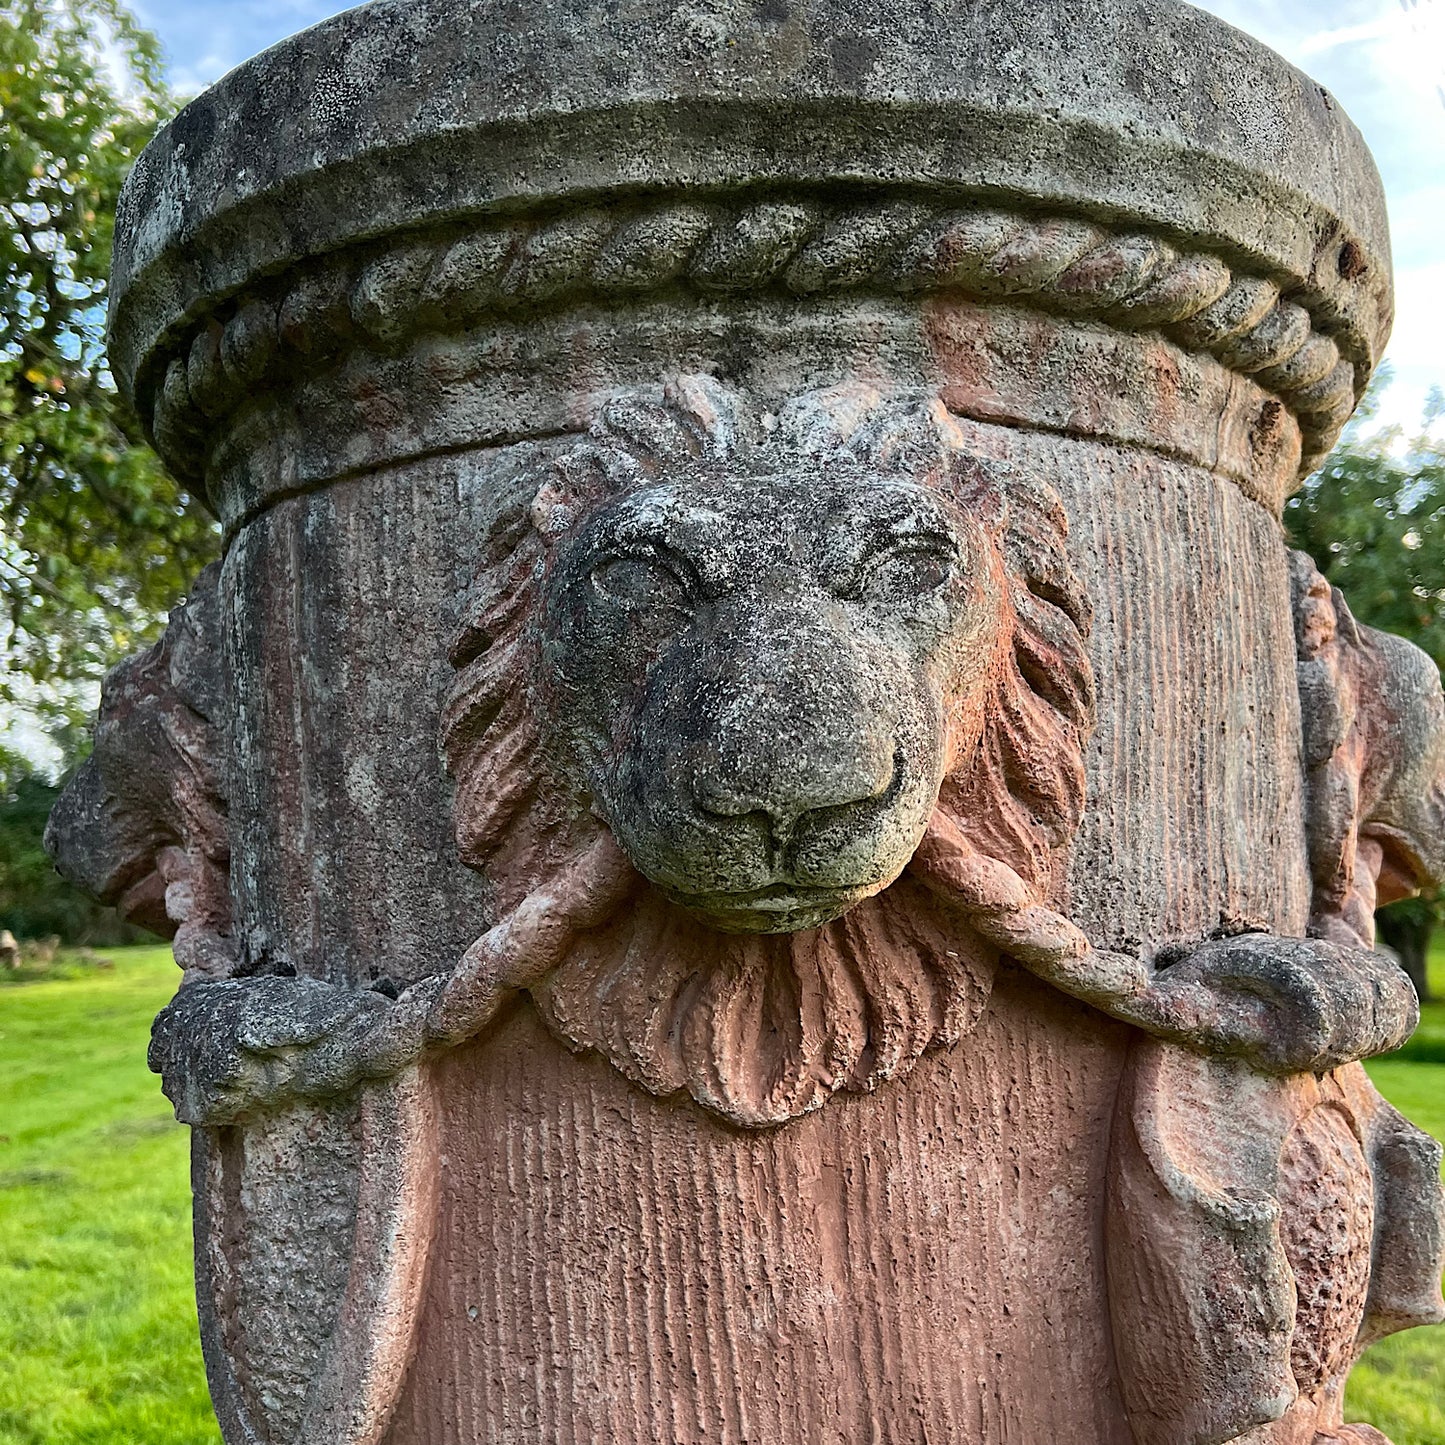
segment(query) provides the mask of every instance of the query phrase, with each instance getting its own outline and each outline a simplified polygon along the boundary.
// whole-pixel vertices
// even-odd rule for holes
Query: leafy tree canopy
[[[1433,398],[1419,436],[1406,439],[1397,428],[1365,432],[1377,412],[1379,392],[1388,381],[1387,373],[1374,385],[1338,447],[1289,505],[1285,518],[1296,545],[1311,553],[1326,579],[1343,590],[1355,615],[1365,624],[1400,634],[1424,649],[1441,666],[1445,666],[1445,439],[1436,425],[1445,414],[1445,399]]]
[[[148,450],[120,402],[103,356],[106,298],[115,205],[122,181],[139,151],[174,105],[162,78],[159,45],[116,0],[0,0],[0,446],[0,712],[24,706],[46,727],[63,727],[93,705],[95,680],[121,656],[150,640],[171,605],[215,549],[215,528]]]

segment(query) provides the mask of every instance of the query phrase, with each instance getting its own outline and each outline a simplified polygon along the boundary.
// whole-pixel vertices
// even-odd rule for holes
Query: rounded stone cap
[[[110,347],[116,377],[148,425],[168,357],[196,324],[250,285],[332,251],[431,226],[683,194],[704,199],[755,188],[807,188],[834,197],[851,187],[890,188],[937,202],[973,202],[1157,234],[1180,251],[1206,252],[1268,284],[1338,348],[1361,391],[1389,332],[1392,300],[1387,225],[1381,184],[1362,138],[1328,93],[1256,41],[1180,0],[635,0],[623,4],[519,0],[377,0],[297,35],[241,66],[186,108],[147,148],[125,189],[117,219]]]

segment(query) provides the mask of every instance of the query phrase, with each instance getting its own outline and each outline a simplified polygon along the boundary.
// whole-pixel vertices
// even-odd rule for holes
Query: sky
[[[1397,322],[1387,356],[1396,378],[1386,395],[1381,421],[1413,429],[1433,388],[1445,389],[1445,0],[1210,0],[1200,6],[1264,41],[1329,88],[1365,134],[1382,173],[1389,201],[1397,279]],[[185,94],[200,91],[236,64],[292,33],[351,6],[320,0],[133,0],[133,9],[161,38],[168,53],[172,83]]]

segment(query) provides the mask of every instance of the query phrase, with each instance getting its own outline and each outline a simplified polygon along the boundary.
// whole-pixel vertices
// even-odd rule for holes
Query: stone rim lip
[[[1388,230],[1380,181],[1359,133],[1323,90],[1262,45],[1180,0],[1060,0],[1038,7],[997,0],[949,13],[958,1],[882,12],[869,0],[807,0],[795,7],[720,0],[700,35],[661,0],[641,0],[622,21],[575,4],[528,7],[524,17],[488,0],[377,0],[297,35],[241,66],[185,109],[149,146],[125,188],[117,220],[111,318],[112,367],[128,397],[149,359],[189,320],[256,279],[346,244],[460,218],[660,191],[725,191],[767,185],[899,186],[1061,210],[1187,236],[1276,277],[1335,325],[1367,372],[1379,357],[1392,318]]]

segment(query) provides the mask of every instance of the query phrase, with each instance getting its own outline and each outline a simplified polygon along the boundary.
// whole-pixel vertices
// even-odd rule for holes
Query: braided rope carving
[[[182,338],[141,407],[161,454],[184,476],[199,476],[214,427],[276,369],[321,369],[345,348],[359,344],[395,352],[420,335],[461,331],[489,316],[590,298],[615,301],[678,286],[701,293],[736,294],[771,288],[798,296],[828,296],[861,289],[901,295],[948,290],[984,300],[1023,302],[1052,313],[1105,322],[1130,331],[1157,331],[1188,351],[1206,353],[1277,395],[1298,418],[1304,437],[1304,473],[1317,466],[1356,404],[1356,369],[1306,309],[1269,280],[1237,273],[1217,256],[1178,248],[1156,234],[1109,230],[1090,221],[977,208],[946,208],[905,199],[839,207],[810,199],[771,199],[740,205],[681,202],[576,211],[545,219],[521,218],[463,232],[433,233],[382,249],[358,247],[323,258],[234,298]]]
[[[946,817],[939,813],[914,858],[911,869],[982,938],[1051,986],[1151,1035],[1208,1054],[1238,1057],[1264,1074],[1319,1072],[1398,1048],[1418,1023],[1418,1005],[1404,972],[1370,949],[1251,932],[1140,956],[1096,948],[1079,925],[1057,911],[1011,868],[980,853]]]
[[[1096,949],[1076,923],[1056,911],[1007,864],[983,855],[940,813],[910,867],[982,939],[1053,987],[1151,1035],[1203,1053],[1238,1057],[1265,1075],[1320,1072],[1397,1048],[1419,1022],[1413,988],[1403,971],[1373,950],[1260,934],[1210,940],[1159,959]],[[507,1001],[557,967],[574,941],[623,902],[639,881],[622,852],[606,833],[559,879],[538,889],[474,944],[452,970],[421,980],[395,999],[306,979],[238,979],[186,986],[156,1021],[149,1058],[184,1123],[229,1124],[296,1098],[318,1099],[339,1095],[472,1039],[492,1023]]]
[[[184,1123],[227,1124],[295,1098],[319,1099],[345,1093],[362,1083],[393,1077],[418,1060],[461,1044],[483,1032],[512,997],[559,965],[579,935],[614,911],[639,881],[623,853],[606,833],[569,869],[525,898],[515,909],[473,944],[453,968],[412,985],[395,998],[304,979],[271,976],[187,985],[157,1018],[148,1057]]]

